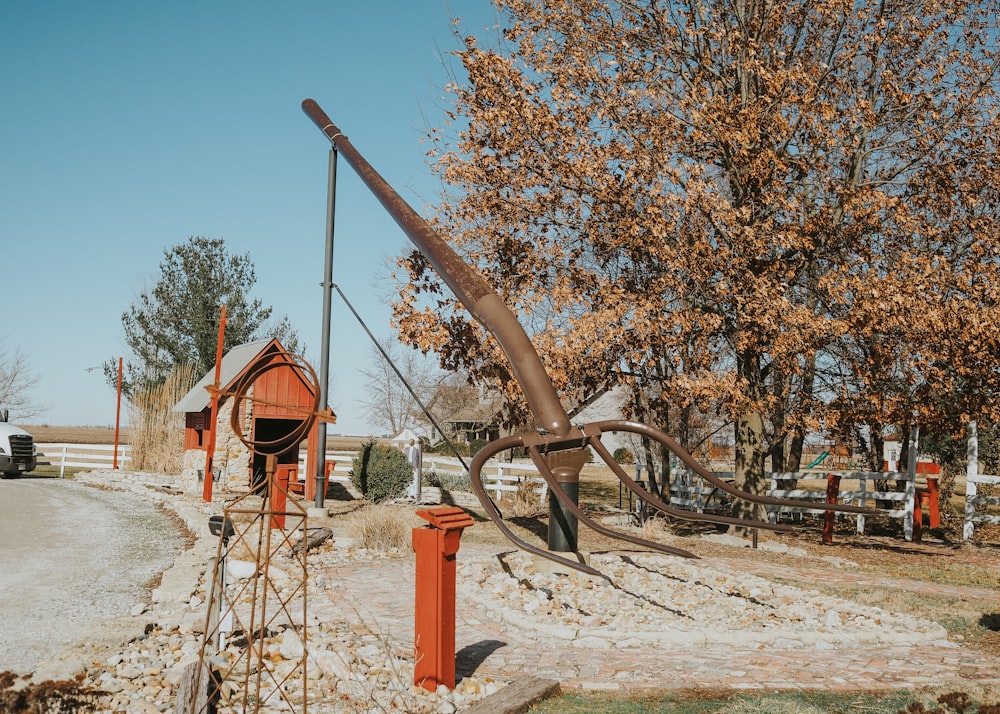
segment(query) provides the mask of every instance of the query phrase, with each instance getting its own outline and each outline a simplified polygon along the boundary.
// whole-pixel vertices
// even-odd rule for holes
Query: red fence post
[[[441,685],[451,688],[455,687],[455,622],[456,556],[462,531],[474,523],[473,519],[459,507],[441,507],[416,512],[430,524],[426,527],[412,529],[412,543],[416,556],[414,684],[434,693]]]
[[[915,495],[913,509],[913,522],[912,541],[917,542],[922,541],[923,519],[923,506],[927,504],[929,511],[929,528],[940,528],[940,514],[938,478],[927,476],[927,489],[915,489]]]
[[[939,491],[938,479],[930,476],[927,479],[927,489],[929,496],[929,524],[930,528],[940,528],[940,522]]]
[[[834,474],[827,474],[826,504],[836,504],[838,499],[839,491],[840,475]],[[831,544],[833,540],[835,521],[836,516],[835,512],[831,510],[826,510],[825,515],[822,537],[823,544]]]
[[[270,500],[271,508],[271,527],[281,529],[285,528],[285,514],[290,477],[290,473],[296,469],[295,465],[283,464],[277,466],[271,484]]]

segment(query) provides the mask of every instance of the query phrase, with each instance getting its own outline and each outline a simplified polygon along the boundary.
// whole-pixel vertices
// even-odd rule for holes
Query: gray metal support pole
[[[323,289],[323,318],[321,342],[321,359],[319,380],[320,398],[320,408],[325,411],[328,407],[328,394],[332,309],[334,232],[337,152],[332,146],[329,155],[326,236],[324,267],[324,277],[321,285]],[[314,506],[321,509],[324,505],[326,489],[325,463],[327,436],[327,422],[321,422],[318,431],[316,467],[316,488]]]

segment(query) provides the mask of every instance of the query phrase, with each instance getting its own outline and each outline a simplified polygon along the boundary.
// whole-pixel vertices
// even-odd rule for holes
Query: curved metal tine
[[[876,515],[877,511],[865,507],[842,504],[831,504],[783,499],[746,492],[727,483],[706,469],[670,436],[659,430],[642,423],[623,420],[606,420],[586,425],[599,431],[628,431],[646,436],[666,446],[697,474],[719,488],[733,496],[753,503],[800,508],[817,511],[831,511],[870,515]]]
[[[528,450],[533,461],[546,481],[551,491],[561,503],[575,515],[579,521],[600,534],[613,538],[626,541],[642,547],[668,554],[687,558],[698,559],[698,556],[685,550],[668,546],[617,531],[606,527],[593,521],[566,493],[555,478],[536,445],[530,445]]]
[[[573,569],[608,580],[611,580],[598,570],[586,564],[557,555],[553,552],[532,545],[515,535],[505,523],[502,516],[483,486],[480,476],[482,466],[487,459],[504,450],[521,444],[519,435],[498,440],[489,444],[477,453],[470,466],[470,480],[473,491],[479,499],[486,512],[503,534],[516,546],[521,549]],[[499,448],[492,448],[499,444]]]
[[[733,517],[714,514],[697,513],[684,509],[672,506],[640,486],[637,482],[627,475],[600,440],[598,435],[593,435],[591,439],[591,445],[626,487],[650,506],[665,514],[682,520],[763,529],[778,532],[793,532],[801,530],[794,526],[763,521],[747,520]]]

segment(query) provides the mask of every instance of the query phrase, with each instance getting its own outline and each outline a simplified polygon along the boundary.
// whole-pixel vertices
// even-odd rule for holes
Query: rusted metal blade
[[[641,423],[624,420],[605,420],[588,424],[584,430],[590,433],[598,432],[627,431],[645,436],[667,447],[689,468],[701,477],[732,496],[754,503],[817,510],[829,510],[841,513],[848,513],[873,515],[878,512],[864,507],[845,504],[819,504],[812,502],[785,499],[749,493],[733,486],[706,469],[685,450],[678,442],[662,431]]]
[[[623,470],[596,436],[591,443],[592,447],[617,476],[622,483],[636,496],[653,508],[667,515],[682,520],[750,528],[764,529],[776,532],[790,532],[799,530],[794,526],[763,521],[749,520],[715,514],[700,513],[673,506],[654,495],[642,487]]]
[[[550,490],[565,508],[569,509],[579,520],[593,530],[603,535],[621,540],[664,553],[681,557],[697,559],[696,555],[685,550],[668,546],[615,530],[602,525],[591,519],[565,491],[558,480],[550,469],[545,459],[535,446],[530,446],[529,454],[545,480]]]

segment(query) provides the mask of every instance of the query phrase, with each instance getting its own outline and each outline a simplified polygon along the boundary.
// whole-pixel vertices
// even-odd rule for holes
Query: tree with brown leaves
[[[763,491],[765,456],[785,454],[786,444],[813,428],[875,430],[908,419],[915,407],[923,421],[946,410],[997,414],[998,297],[997,22],[994,3],[961,1],[735,0],[674,1],[500,0],[503,34],[491,47],[470,36],[459,54],[468,79],[454,83],[450,125],[432,131],[431,160],[449,190],[438,207],[439,228],[519,315],[567,404],[619,383],[629,385],[650,411],[632,416],[660,424],[669,404],[719,411],[735,424],[737,483],[750,491]],[[395,315],[403,337],[506,394],[512,424],[528,420],[504,356],[450,296],[421,255],[410,253]]]

